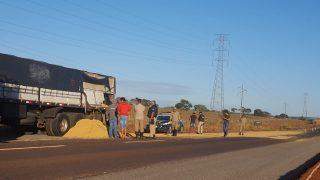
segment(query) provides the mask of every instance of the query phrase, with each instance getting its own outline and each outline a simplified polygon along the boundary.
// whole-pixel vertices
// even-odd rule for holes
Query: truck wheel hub
[[[64,132],[67,131],[68,127],[68,123],[66,119],[62,119],[61,123],[60,124],[60,132]]]

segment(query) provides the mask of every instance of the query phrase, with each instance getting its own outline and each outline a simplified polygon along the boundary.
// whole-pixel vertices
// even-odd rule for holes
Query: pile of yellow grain
[[[75,126],[68,131],[68,132],[63,136],[67,138],[84,139],[106,139],[108,138],[107,133],[107,129],[102,122],[98,120],[83,119],[79,121],[78,121]]]

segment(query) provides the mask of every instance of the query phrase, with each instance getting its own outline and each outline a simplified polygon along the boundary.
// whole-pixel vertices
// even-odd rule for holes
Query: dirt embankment
[[[301,120],[293,119],[279,119],[272,117],[261,117],[250,115],[247,116],[246,131],[272,131],[295,130],[302,130],[307,129],[312,127],[312,123],[311,125],[310,122]],[[222,132],[222,125],[217,112],[205,112],[206,117],[205,128],[205,132]],[[240,115],[238,114],[231,114],[230,129],[231,132],[237,132],[239,127],[238,122]],[[193,111],[180,111],[183,120],[185,125],[185,130],[189,132],[189,127],[190,123],[189,118]],[[128,127],[129,131],[134,131],[134,120],[132,115],[128,122]],[[160,108],[159,112],[170,112],[170,109],[166,109]]]

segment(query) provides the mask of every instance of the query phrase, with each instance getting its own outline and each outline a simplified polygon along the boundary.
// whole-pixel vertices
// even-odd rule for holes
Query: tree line
[[[210,111],[207,107],[206,105],[200,104],[193,105],[189,100],[185,99],[181,99],[180,101],[176,103],[174,107],[178,109],[187,111],[190,110],[200,111],[205,112]],[[268,117],[272,116],[270,112],[264,111],[262,109],[256,108],[258,109],[254,109],[253,114],[255,116]],[[239,108],[241,109],[235,108],[231,108],[231,113],[238,113],[243,112],[246,114],[250,114],[252,113],[252,109],[248,108]],[[146,106],[150,106],[151,102],[151,100],[146,99],[142,99],[142,104]],[[288,118],[288,115],[284,114],[274,116],[277,118]]]

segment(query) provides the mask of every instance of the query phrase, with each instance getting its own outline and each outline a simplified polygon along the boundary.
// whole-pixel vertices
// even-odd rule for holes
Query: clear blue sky
[[[301,115],[303,106],[303,92],[309,92],[308,108],[311,116],[320,116],[320,86],[319,82],[320,54],[319,48],[320,36],[320,2],[316,0],[263,0],[259,1],[253,0],[229,1],[201,0],[160,0],[156,1],[144,0],[131,1],[83,0],[57,0],[53,1],[37,0],[0,0],[0,52],[36,59],[69,67],[78,68],[115,76],[118,78],[118,95],[129,97],[143,97],[157,100],[161,106],[172,105],[181,98],[189,99],[193,104],[199,103],[209,105],[214,72],[211,66],[213,52],[212,43],[215,33],[230,33],[230,52],[229,63],[225,70],[225,102],[227,108],[240,106],[239,86],[243,83],[248,92],[245,97],[246,106],[252,108],[261,108],[275,114],[283,112],[283,103],[288,102],[288,114],[293,115]]]

